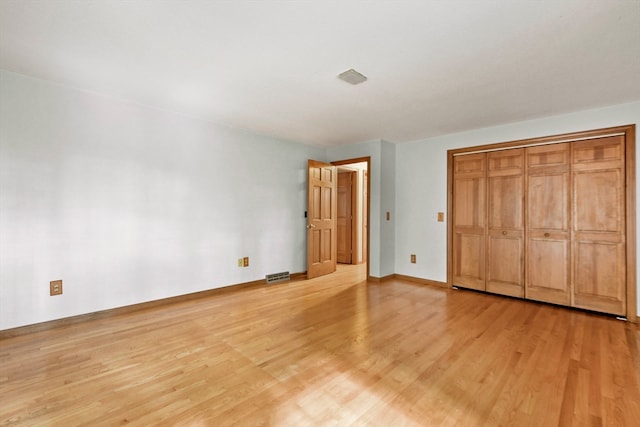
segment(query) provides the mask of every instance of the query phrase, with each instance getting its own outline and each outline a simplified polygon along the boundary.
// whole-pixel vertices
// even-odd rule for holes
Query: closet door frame
[[[452,261],[453,257],[453,232],[452,228],[453,220],[453,160],[455,156],[467,154],[487,152],[532,146],[587,140],[613,135],[624,135],[625,143],[625,182],[626,248],[626,317],[628,321],[635,323],[639,322],[637,310],[636,257],[636,190],[635,167],[636,162],[635,149],[635,124],[556,135],[468,147],[464,148],[448,150],[447,155],[447,271],[447,287],[453,287]]]

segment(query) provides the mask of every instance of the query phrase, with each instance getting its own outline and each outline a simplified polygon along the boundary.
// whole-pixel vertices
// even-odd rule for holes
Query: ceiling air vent
[[[345,71],[338,75],[338,78],[350,84],[355,85],[359,84],[367,80],[367,77],[357,71],[353,69],[348,69],[350,70]]]

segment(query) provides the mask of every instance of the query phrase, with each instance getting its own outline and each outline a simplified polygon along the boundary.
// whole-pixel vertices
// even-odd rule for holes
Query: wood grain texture
[[[524,297],[524,169],[524,149],[512,149],[487,153],[487,205],[486,270],[486,290],[489,292],[518,297]]]
[[[338,170],[337,189],[337,220],[336,224],[337,254],[337,262],[345,264],[353,264],[353,251],[354,247],[353,240],[354,229],[353,224],[354,211],[353,200],[354,193],[353,188],[354,181],[357,179],[357,172],[353,171],[342,171]]]
[[[627,315],[626,292],[626,236],[624,143],[625,139],[622,135],[572,143],[573,167],[573,229],[572,250],[573,256],[572,291],[573,306],[625,316]]]
[[[486,204],[487,192],[486,188],[487,158],[486,153],[479,153],[453,158],[453,187],[452,230],[453,234],[451,248],[453,284],[479,290],[486,290],[486,229],[487,225]]]
[[[526,238],[526,260],[525,291],[526,298],[570,306],[571,302],[571,202],[572,198],[570,165],[571,161],[571,143],[560,143],[526,148],[527,179]]]
[[[490,253],[484,253],[478,236],[460,233],[457,229],[458,212],[474,212],[458,208],[460,195],[466,193],[458,184],[459,178],[468,171],[458,166],[466,164],[459,157],[478,159],[482,156],[522,148],[532,153],[544,154],[545,147],[571,145],[569,181],[560,175],[566,175],[566,154],[549,152],[542,156],[527,157],[527,170],[546,168],[547,182],[526,172],[525,187],[531,182],[535,186],[551,188],[571,186],[570,197],[557,203],[543,199],[550,193],[539,194],[528,192],[525,207],[528,220],[535,220],[533,229],[526,224],[525,239],[529,239],[525,248],[525,298],[558,303],[625,316],[630,322],[637,322],[636,244],[635,159],[635,124],[601,129],[448,150],[447,181],[449,220],[447,230],[447,281],[449,285],[484,290],[482,281],[467,283],[460,279],[460,270],[465,271],[467,276],[479,276],[479,272],[472,268],[482,256],[486,255],[488,263],[496,262]],[[570,230],[563,226],[557,227],[562,215],[551,210],[527,215],[536,197],[549,207],[551,203],[562,210],[570,202],[569,216]],[[570,260],[569,272],[559,263],[551,267],[551,278],[542,278],[548,271],[540,272],[539,265],[549,264],[549,258]],[[539,259],[529,259],[529,250]],[[554,183],[552,177],[555,167],[557,176]],[[459,254],[466,248],[467,254]],[[489,245],[493,236],[488,236]],[[532,277],[531,268],[536,269]],[[527,282],[529,276],[534,282]]]
[[[636,315],[636,323],[640,322],[638,314],[637,301],[637,267],[636,244],[636,150],[636,139],[635,124],[626,129],[625,171],[626,187],[625,201],[626,217],[626,239],[627,243],[626,252],[626,269],[627,311],[627,315],[631,322]]]
[[[0,341],[0,424],[31,425],[258,425],[423,426],[570,425],[635,426],[640,418],[640,332],[636,325],[601,315],[476,292],[446,289],[394,279],[384,283],[366,282],[364,265],[341,266],[336,273],[306,281],[248,288],[102,319],[97,319]]]
[[[308,214],[307,237],[307,275],[311,278],[331,273],[336,270],[337,254],[336,224],[337,218],[337,170],[336,166],[314,160],[308,160],[308,197],[307,210]]]

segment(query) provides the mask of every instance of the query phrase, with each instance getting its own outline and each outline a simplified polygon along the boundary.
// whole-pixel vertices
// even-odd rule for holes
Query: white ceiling
[[[316,145],[334,145],[378,139],[399,142],[620,103],[640,100],[640,0],[504,0],[338,1],[94,0],[0,0],[0,68],[281,138]],[[338,74],[352,67],[369,77],[367,81],[354,87],[336,78]]]

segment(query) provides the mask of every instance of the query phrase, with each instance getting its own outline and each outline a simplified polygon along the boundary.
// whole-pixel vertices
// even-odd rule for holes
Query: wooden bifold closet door
[[[626,198],[625,135],[613,135],[568,142],[561,142],[522,147],[505,148],[452,156],[451,179],[451,275],[452,285],[625,316],[627,309]]]
[[[487,273],[486,290],[490,292],[517,297],[524,297],[523,263],[524,211],[524,149],[512,149],[503,151],[491,152],[487,154],[488,165],[487,172],[488,215],[487,230]]]
[[[572,241],[573,261],[573,305],[577,307],[616,314],[624,315],[626,303],[625,250],[625,194],[624,139],[621,135],[611,137],[573,143],[573,237]]]
[[[454,158],[454,178],[453,182],[454,192],[454,204],[457,208],[454,211],[453,238],[454,242],[453,259],[453,273],[455,283],[461,286],[478,290],[486,290],[485,273],[486,195],[486,153],[466,155]]]
[[[526,148],[527,181],[526,252],[526,278],[525,293],[527,298],[564,305],[571,305],[570,281],[571,241],[571,202],[570,167],[571,143],[556,144]]]

